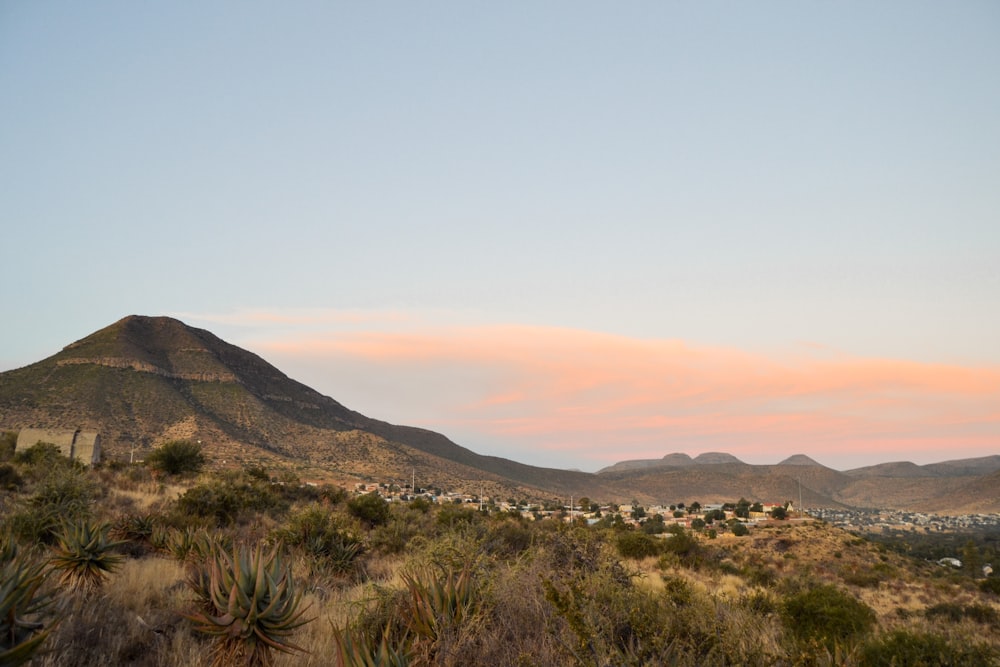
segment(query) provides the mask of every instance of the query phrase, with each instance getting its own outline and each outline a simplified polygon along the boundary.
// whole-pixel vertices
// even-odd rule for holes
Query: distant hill
[[[820,464],[811,458],[803,454],[796,454],[785,459],[777,465],[794,466],[820,466]]]
[[[731,454],[719,452],[707,452],[696,456],[693,460],[695,464],[707,465],[728,464],[743,464],[741,460]]]
[[[257,463],[294,468],[303,475],[347,483],[351,480],[406,481],[415,473],[421,486],[436,485],[505,497],[516,495],[555,499],[575,495],[615,502],[713,502],[747,498],[771,502],[801,499],[808,506],[857,506],[899,508],[977,508],[981,511],[1000,511],[995,492],[1000,455],[924,466],[903,463],[883,464],[841,473],[799,454],[772,466],[750,465],[727,453],[669,454],[660,459],[624,461],[595,474],[537,467],[494,456],[482,456],[455,443],[442,434],[369,418],[290,378],[258,356],[172,318],[129,316],[72,344],[45,360],[0,374],[0,429],[19,430],[24,428],[79,429],[99,432],[106,459],[141,458],[158,444],[171,439],[201,440],[212,463],[228,467]]]
[[[938,476],[925,468],[914,463],[905,461],[903,462],[894,462],[884,463],[846,471],[846,474],[856,477],[880,477],[903,478],[931,477]]]
[[[948,461],[921,466],[926,470],[938,475],[945,476],[989,475],[1000,470],[1000,454],[985,457]]]

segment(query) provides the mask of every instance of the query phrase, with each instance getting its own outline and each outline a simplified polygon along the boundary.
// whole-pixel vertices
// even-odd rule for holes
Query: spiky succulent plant
[[[64,523],[61,531],[57,536],[57,544],[54,554],[50,560],[50,565],[55,569],[60,571],[60,583],[76,590],[93,591],[103,585],[109,573],[113,572],[124,558],[112,550],[121,543],[108,540],[109,525],[105,524],[94,524],[85,520],[72,523]]]
[[[19,665],[31,660],[52,629],[44,629],[37,616],[52,601],[48,596],[38,595],[45,573],[42,564],[21,562],[12,551],[9,558],[0,567],[0,665],[7,666]]]
[[[260,545],[255,549],[236,547],[231,550],[215,549],[200,574],[188,581],[192,588],[199,595],[202,609],[185,615],[195,623],[196,630],[217,637],[213,663],[217,666],[238,664],[253,667],[269,667],[274,661],[272,650],[288,653],[305,650],[288,641],[294,630],[314,619],[304,617],[306,609],[301,609],[301,593],[297,588],[289,567],[284,565],[278,545],[268,552]]]

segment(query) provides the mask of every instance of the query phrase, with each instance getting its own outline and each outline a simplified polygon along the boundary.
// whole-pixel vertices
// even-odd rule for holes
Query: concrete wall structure
[[[98,433],[89,431],[60,429],[22,429],[19,434],[15,451],[21,452],[39,443],[48,443],[56,445],[63,455],[87,465],[94,465],[100,461],[100,437]]]

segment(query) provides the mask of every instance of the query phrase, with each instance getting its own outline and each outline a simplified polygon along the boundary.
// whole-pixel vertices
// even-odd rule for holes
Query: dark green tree
[[[388,522],[390,514],[390,508],[387,502],[374,492],[353,497],[350,501],[348,501],[347,508],[350,514],[355,517],[366,523],[371,527],[384,524]]]
[[[742,497],[736,504],[733,511],[736,516],[742,518],[748,518],[751,505],[749,501]]]
[[[195,473],[200,471],[204,465],[205,460],[200,443],[184,440],[174,440],[165,443],[151,452],[146,458],[146,462],[149,467],[169,475],[178,475],[186,473]]]

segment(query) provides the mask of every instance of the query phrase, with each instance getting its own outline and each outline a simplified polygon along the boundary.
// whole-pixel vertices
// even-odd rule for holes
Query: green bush
[[[637,531],[629,531],[620,533],[616,540],[616,546],[620,555],[625,558],[640,559],[658,555],[661,551],[662,546],[659,540],[645,533]]]
[[[364,522],[370,527],[382,525],[388,522],[390,514],[389,504],[376,493],[369,493],[354,497],[348,501],[347,508],[350,514]]]
[[[934,634],[898,629],[872,639],[863,646],[860,655],[860,664],[870,667],[945,667],[962,666],[975,667],[995,664],[1000,655],[988,646],[964,642],[952,642],[944,637]]]
[[[240,473],[222,473],[206,482],[189,488],[176,502],[176,510],[181,514],[174,516],[174,525],[188,525],[188,517],[212,518],[218,525],[227,525],[236,522],[242,515],[254,512],[277,513],[287,509],[287,503],[274,489],[273,485],[250,479]]]
[[[524,552],[532,545],[532,532],[524,522],[514,519],[503,521],[490,527],[488,532],[484,539],[483,548],[486,553],[506,557],[512,557]]]
[[[148,466],[165,474],[174,475],[199,472],[206,461],[200,444],[185,440],[177,440],[167,442],[157,448],[146,457],[146,462]]]
[[[444,528],[452,529],[458,526],[469,525],[477,522],[481,518],[478,512],[461,504],[443,505],[437,513],[437,521],[438,525]]]
[[[995,595],[1000,595],[1000,577],[996,576],[992,576],[979,582],[979,586],[980,590],[986,593],[991,593]]]
[[[58,446],[51,443],[39,442],[34,445],[18,453],[14,457],[14,462],[32,466],[41,466],[48,469],[54,463],[70,462],[68,458],[63,456]]]
[[[876,615],[872,609],[846,592],[832,585],[822,584],[799,592],[786,598],[782,606],[782,613],[785,624],[795,637],[804,642],[815,640],[832,649],[835,644],[841,644],[858,639],[870,632],[876,621]]]
[[[289,518],[285,527],[274,533],[277,539],[289,546],[298,548],[324,569],[336,574],[343,574],[351,571],[362,551],[362,542],[358,537],[341,527],[329,511],[317,505],[313,505],[300,511]]]

